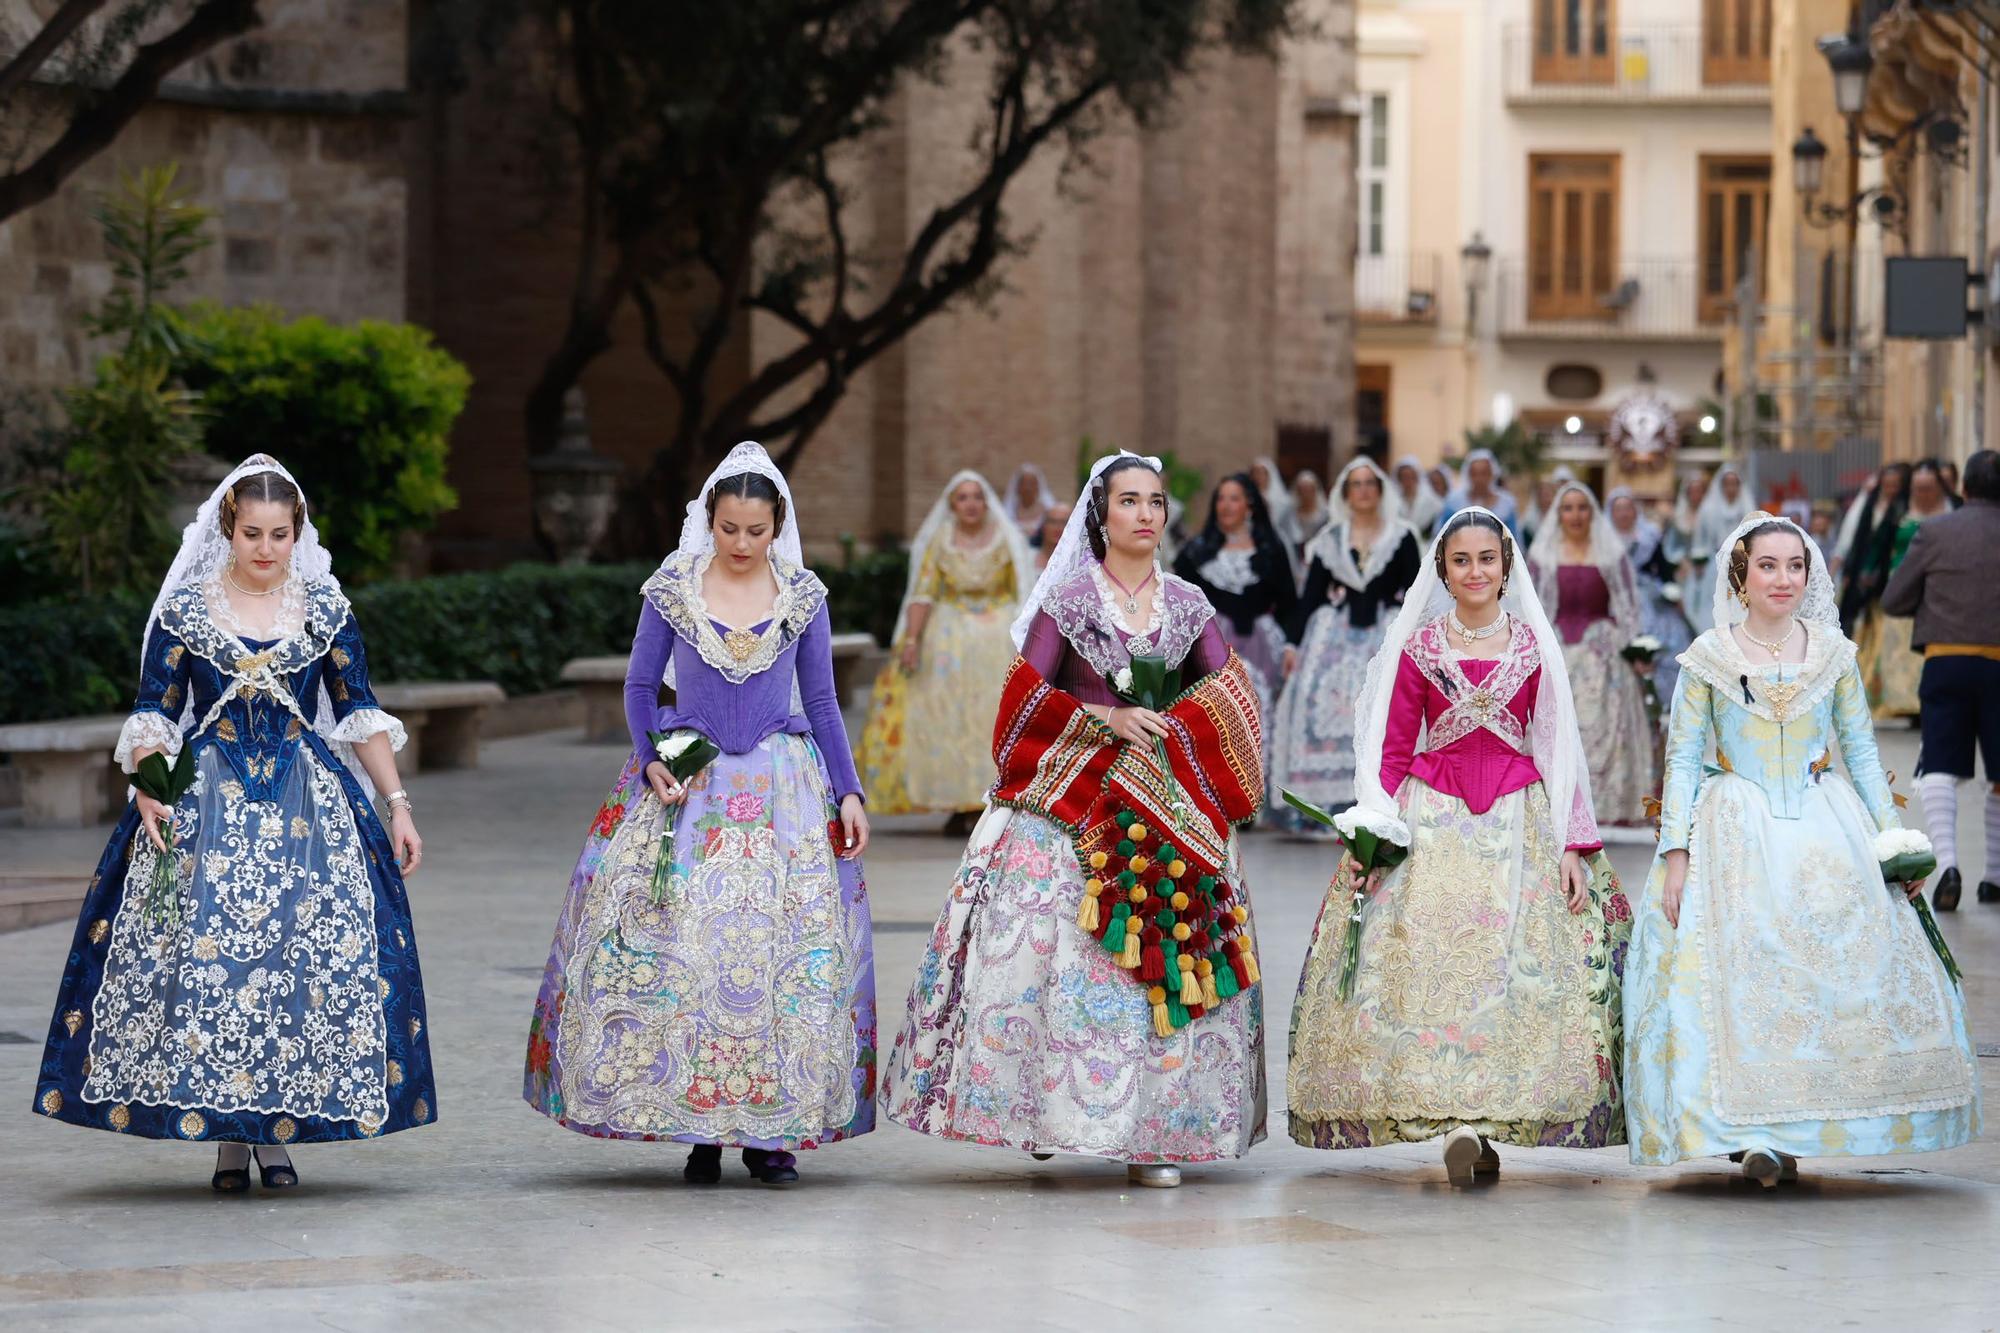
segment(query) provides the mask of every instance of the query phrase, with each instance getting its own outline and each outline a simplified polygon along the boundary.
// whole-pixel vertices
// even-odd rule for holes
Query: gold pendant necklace
[[[1489,638],[1499,633],[1508,624],[1508,616],[1504,611],[1489,624],[1475,629],[1466,627],[1459,619],[1454,609],[1449,615],[1449,627],[1452,632],[1460,637],[1465,647],[1470,648],[1475,642]]]

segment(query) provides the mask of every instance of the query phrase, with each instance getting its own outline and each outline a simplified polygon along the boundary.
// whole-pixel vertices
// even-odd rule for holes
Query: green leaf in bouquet
[[[1170,678],[1176,676],[1162,655],[1135,655],[1131,659],[1134,695],[1147,707],[1156,711],[1164,706],[1173,697],[1169,692]]]
[[[195,779],[194,747],[190,744],[183,744],[170,776],[172,799],[177,799],[191,788]]]
[[[154,752],[141,759],[133,775],[133,784],[137,789],[156,800],[164,802],[170,799],[169,788],[171,777],[167,762],[160,753]]]
[[[1324,826],[1334,827],[1334,816],[1315,804],[1299,796],[1289,789],[1282,789],[1282,796],[1286,803],[1307,817]]]

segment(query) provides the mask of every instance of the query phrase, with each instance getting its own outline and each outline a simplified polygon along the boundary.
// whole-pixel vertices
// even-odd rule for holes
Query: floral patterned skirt
[[[1924,657],[1913,649],[1914,618],[1886,615],[1878,604],[1870,609],[1869,617],[1873,624],[1868,654],[1861,659],[1865,675],[1865,681],[1874,716],[1878,720],[1917,716],[1920,711],[1919,691]]]
[[[133,1136],[278,1145],[372,1138],[431,1122],[437,1114],[422,981],[407,897],[386,832],[353,777],[310,732],[265,800],[255,797],[218,746],[198,744],[197,779],[174,811],[181,906],[177,925],[148,922],[143,903],[157,856],[131,804],[114,831],[83,903],[37,1080],[35,1110],[53,1118]]]
[[[1561,842],[1541,783],[1502,797],[1482,815],[1461,801],[1412,778],[1405,786],[1404,815],[1414,834],[1409,856],[1362,906],[1358,976],[1350,1002],[1338,993],[1354,886],[1348,863],[1336,874],[1316,925],[1293,1013],[1288,1080],[1290,1135],[1304,1146],[1333,1149],[1432,1139],[1464,1125],[1493,1140],[1525,1146],[1600,1147],[1625,1141],[1617,1078],[1620,1055],[1620,981],[1632,914],[1606,859],[1594,855],[1592,899],[1581,914],[1570,913],[1560,882]]]
[[[1326,607],[1315,612],[1306,631],[1293,676],[1284,684],[1271,725],[1269,803],[1280,825],[1317,832],[1322,826],[1309,823],[1283,801],[1285,787],[1335,813],[1354,802],[1354,708],[1371,658],[1387,631],[1386,615],[1369,628],[1354,628],[1342,608]]]
[[[941,599],[932,604],[915,673],[905,675],[900,664],[901,642],[877,679],[856,760],[872,814],[978,811],[995,776],[989,762],[966,763],[966,756],[988,753],[1000,691],[1015,652],[1010,633],[1012,604],[964,605]]]
[[[1068,836],[1050,820],[1025,812],[995,808],[984,816],[972,837],[913,983],[903,1026],[887,1058],[882,1089],[883,1112],[904,1126],[938,1137],[1029,1151],[1086,1155],[1133,1163],[1210,1160],[1240,1156],[1265,1135],[1262,986],[1253,986],[1165,1040],[1155,1036],[1144,989],[1075,924],[1084,886]]]
[[[632,759],[591,825],[562,910],[529,1032],[524,1099],[567,1128],[595,1136],[779,1149],[805,1149],[867,1132],[874,1127],[875,1015],[870,917],[860,865],[835,858],[827,826],[835,811],[822,759],[807,738],[779,733],[744,754],[723,754],[693,780],[676,814],[670,879],[661,902],[652,893],[665,814]]]
[[[1761,1146],[1797,1156],[1873,1155],[1940,1150],[1973,1141],[1981,1134],[1980,1079],[1959,990],[1947,978],[1904,895],[1884,884],[1873,850],[1874,823],[1846,778],[1831,772],[1806,789],[1798,818],[1776,818],[1763,789],[1739,774],[1714,774],[1697,794],[1678,926],[1669,925],[1661,908],[1666,859],[1656,856],[1637,914],[1626,981],[1626,1112],[1632,1161],[1655,1165]]]
[[[1624,645],[1613,621],[1594,621],[1577,643],[1564,645],[1563,653],[1588,762],[1592,802],[1599,825],[1640,825],[1646,822],[1645,798],[1659,795],[1659,731],[1648,721],[1642,680],[1620,654]]]

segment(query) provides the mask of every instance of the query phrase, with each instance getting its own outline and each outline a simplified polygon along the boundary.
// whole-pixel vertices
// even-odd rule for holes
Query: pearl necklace
[[[1507,626],[1510,617],[1504,611],[1487,625],[1476,629],[1466,627],[1459,619],[1454,610],[1448,614],[1449,629],[1461,639],[1467,648],[1474,643],[1494,636]]]
[[[1749,631],[1746,623],[1741,627],[1745,638],[1768,653],[1778,665],[1782,666],[1782,652],[1796,635],[1799,627],[1799,622],[1795,617],[1791,622],[1790,627],[1784,636],[1774,642],[1767,642],[1757,637]]]
[[[236,591],[252,597],[268,597],[276,594],[283,590],[285,584],[281,581],[276,587],[263,591],[253,590],[245,587],[236,581],[233,576],[232,568],[224,570],[224,577],[231,587]]]

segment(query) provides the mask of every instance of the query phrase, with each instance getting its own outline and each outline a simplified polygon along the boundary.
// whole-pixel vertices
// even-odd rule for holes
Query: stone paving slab
[[[2000,1154],[1995,1134],[1950,1154],[1806,1164],[1805,1182],[1770,1195],[1747,1186],[1722,1162],[1641,1171],[1619,1151],[1509,1151],[1499,1183],[1453,1192],[1429,1145],[1322,1154],[1291,1144],[1274,1105],[1270,1139],[1238,1162],[1191,1168],[1181,1191],[1130,1191],[1116,1166],[938,1143],[896,1127],[802,1156],[803,1184],[782,1192],[751,1186],[731,1158],[722,1187],[698,1191],[680,1182],[680,1147],[595,1141],[557,1129],[518,1098],[525,1030],[559,900],[584,830],[623,755],[558,734],[489,741],[480,770],[421,774],[412,783],[428,857],[411,890],[426,974],[441,1101],[438,1124],[376,1142],[299,1150],[303,1187],[288,1196],[213,1197],[208,1149],[99,1135],[28,1114],[34,1071],[73,922],[0,935],[0,1327],[156,1329],[601,1328],[1071,1330],[1372,1329],[1993,1328],[2000,1324]],[[886,820],[868,862],[884,1028],[900,1021],[908,984],[960,850],[934,820]],[[1329,869],[1324,848],[1260,833],[1247,840],[1267,978],[1271,1089],[1282,1099],[1285,1027],[1306,938]],[[2000,1041],[2000,907],[1982,909],[1969,900],[1944,926],[1966,972],[1975,1036]],[[0,867],[88,876],[106,830],[0,830]],[[1966,792],[1962,836],[1971,864],[1981,855],[1979,789]],[[1908,774],[1915,751],[1908,733],[1884,733],[1888,764]],[[1645,850],[1619,846],[1613,859],[1636,880]],[[1990,1106],[2000,1060],[1982,1060]]]

